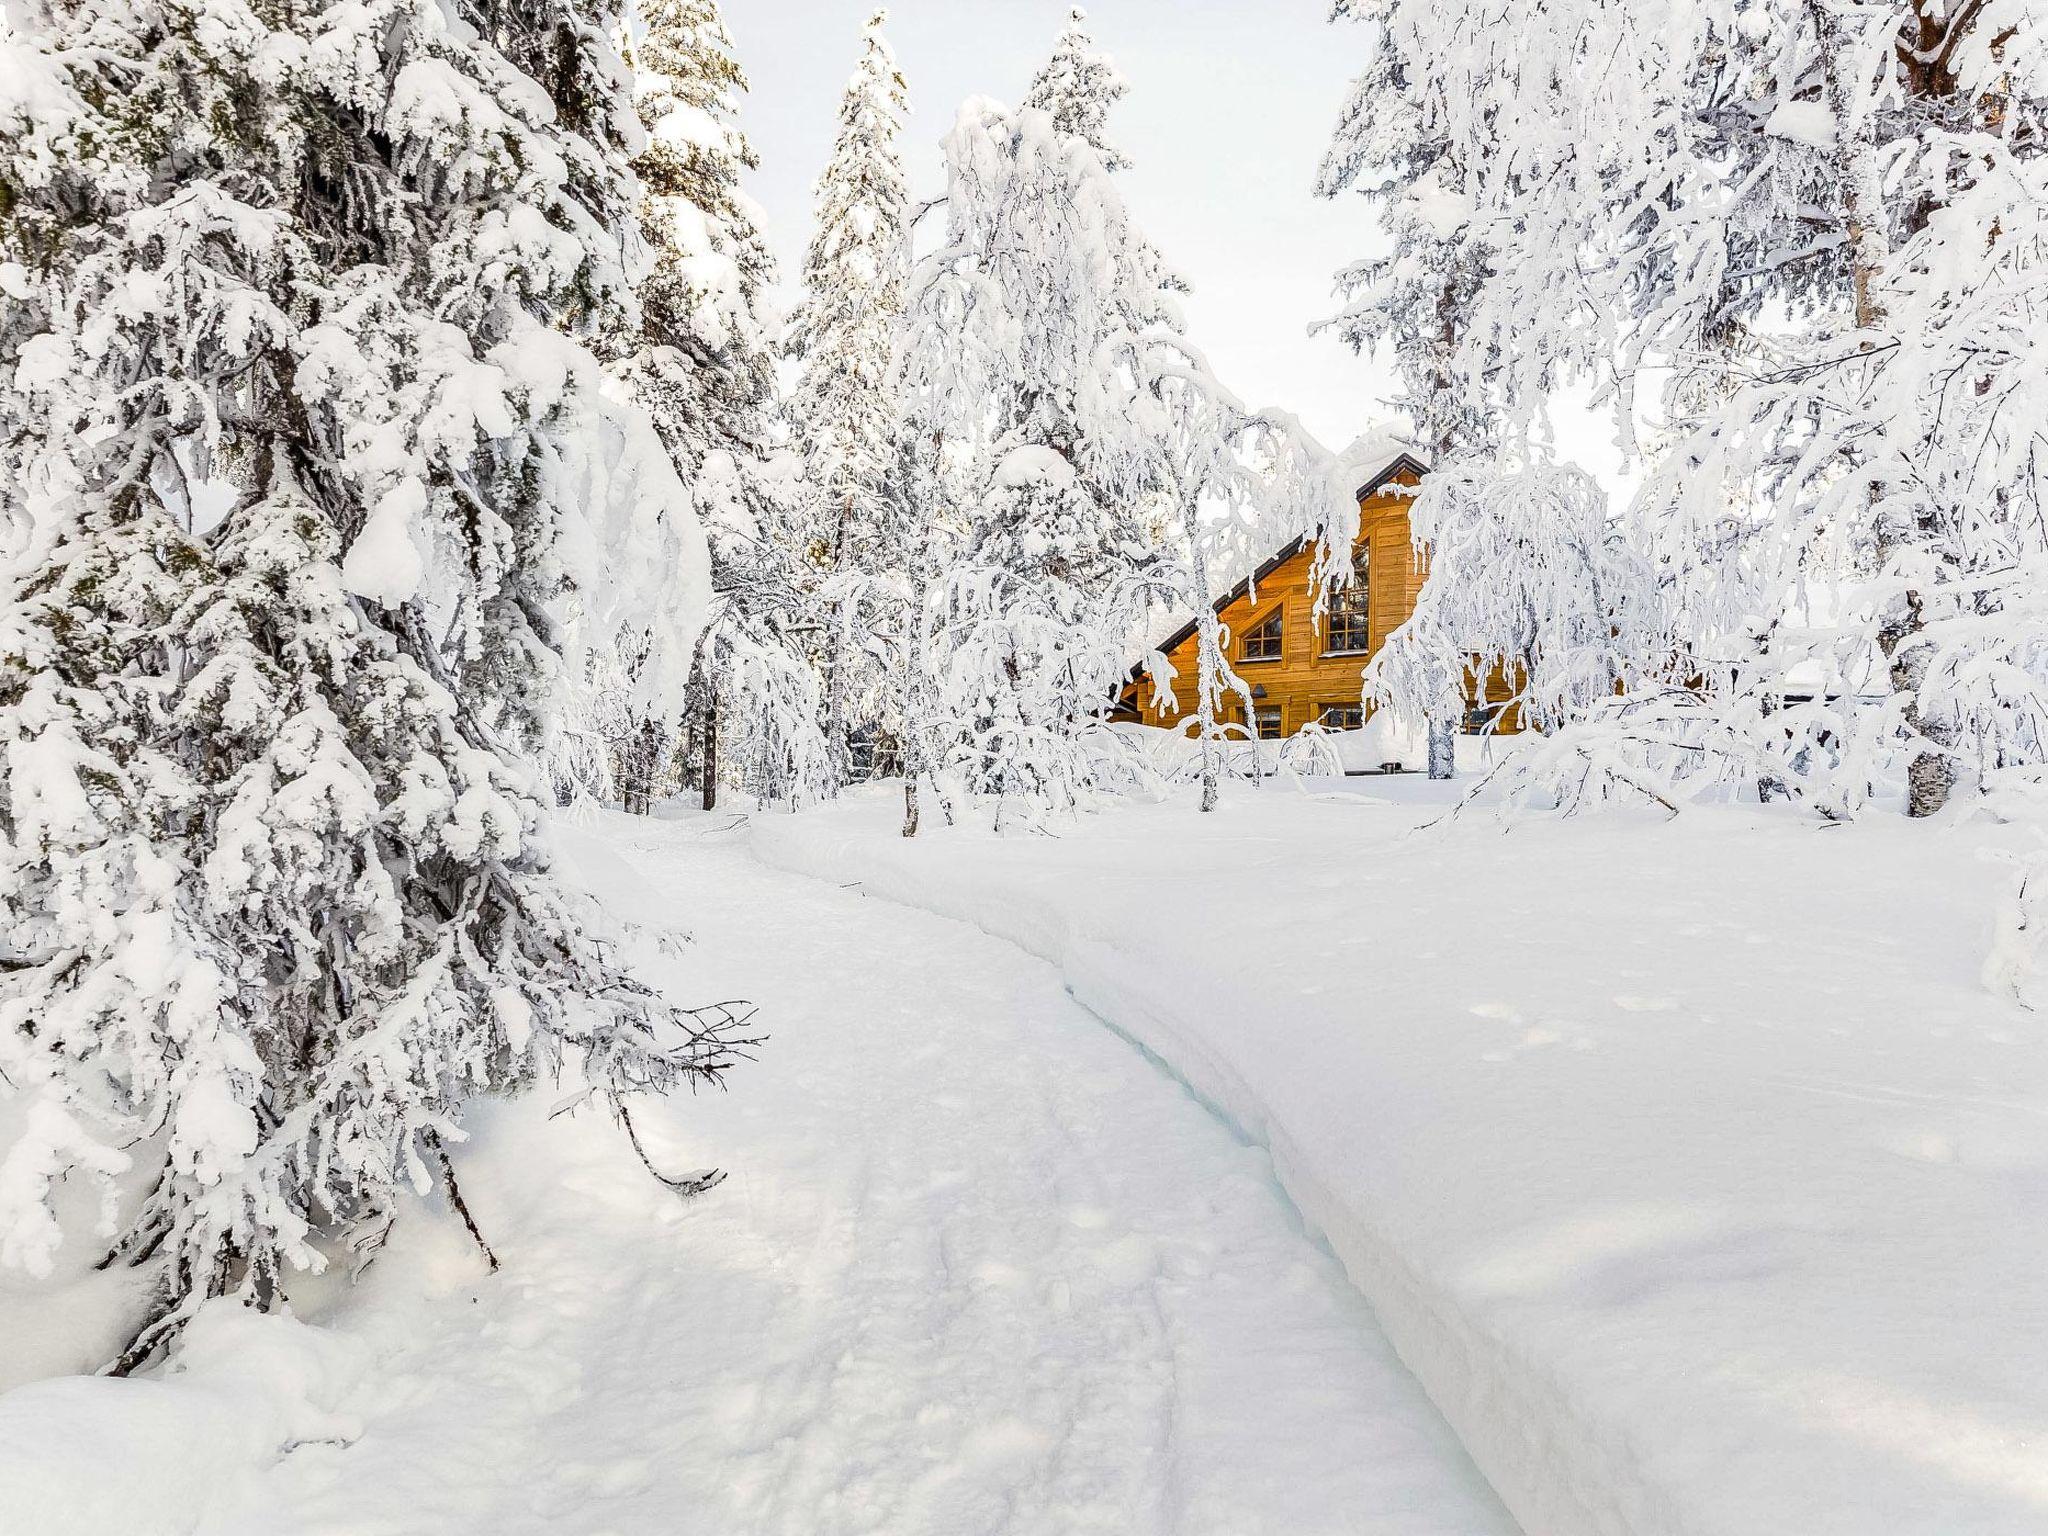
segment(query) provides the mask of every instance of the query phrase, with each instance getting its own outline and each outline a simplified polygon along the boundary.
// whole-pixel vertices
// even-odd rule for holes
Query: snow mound
[[[65,1377],[33,1384],[0,1397],[0,1528],[35,1536],[188,1536],[247,1479],[303,1443],[348,1441],[359,1431],[355,1422],[332,1409],[362,1373],[361,1348],[339,1335],[223,1301],[211,1304],[192,1319],[173,1367],[160,1379]]]

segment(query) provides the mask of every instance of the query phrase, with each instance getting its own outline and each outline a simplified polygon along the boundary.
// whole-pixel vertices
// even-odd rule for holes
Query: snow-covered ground
[[[413,1212],[360,1284],[304,1287],[299,1310],[320,1328],[227,1310],[200,1319],[184,1371],[151,1381],[49,1380],[0,1397],[0,1529],[8,1536],[422,1536],[742,1536],[746,1533],[1248,1533],[1512,1536],[1513,1527],[1327,1250],[1303,1229],[1262,1150],[1244,1145],[1172,1080],[1069,999],[1051,968],[966,926],[759,866],[723,820],[613,820],[566,838],[583,872],[643,924],[695,935],[674,973],[693,998],[752,997],[772,1038],[727,1095],[681,1100],[638,1117],[653,1152],[678,1170],[720,1164],[729,1182],[686,1204],[648,1178],[608,1120],[548,1116],[549,1096],[480,1112],[457,1158],[469,1204],[505,1263],[493,1277],[447,1212]],[[89,1330],[51,1350],[96,1348]]]
[[[902,841],[893,794],[758,825],[752,846],[775,863],[976,924],[1058,964],[1077,998],[1155,1053],[1260,1145],[1530,1536],[2016,1536],[2048,1529],[2048,1029],[1984,990],[1977,979],[2000,879],[1977,855],[1998,834],[1978,824],[1918,826],[1890,816],[1839,828],[1752,807],[1499,828],[1471,818],[1422,834],[1432,787],[1406,779],[1353,781],[1322,797],[1238,785],[1210,819],[1183,801],[1106,813],[1052,836],[995,838],[967,826]]]

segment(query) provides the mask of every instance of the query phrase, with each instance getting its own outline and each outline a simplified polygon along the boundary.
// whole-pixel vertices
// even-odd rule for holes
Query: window
[[[1464,718],[1463,727],[1465,734],[1476,735],[1488,734],[1498,729],[1505,714],[1506,704],[1476,702],[1468,705]]]
[[[1328,652],[1334,654],[1367,652],[1370,648],[1370,590],[1369,549],[1362,540],[1355,548],[1350,579],[1343,587],[1331,592],[1328,613],[1329,637]]]
[[[1261,740],[1279,739],[1283,734],[1283,715],[1281,705],[1262,705],[1256,708],[1254,716],[1256,734]]]
[[[1364,728],[1364,711],[1361,703],[1330,703],[1320,706],[1318,718],[1324,729],[1332,731],[1354,731]]]
[[[1241,660],[1249,662],[1278,661],[1282,659],[1283,632],[1281,609],[1276,609],[1245,634],[1241,649]]]

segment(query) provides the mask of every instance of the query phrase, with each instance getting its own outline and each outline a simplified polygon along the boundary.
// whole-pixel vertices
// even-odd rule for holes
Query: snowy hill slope
[[[1693,812],[1668,825],[1625,819],[1409,836],[1419,810],[1358,794],[1321,799],[1244,789],[1213,819],[1179,804],[1106,813],[1055,837],[994,839],[965,827],[904,843],[886,799],[762,823],[753,846],[772,862],[975,923],[1059,964],[1077,998],[1155,1053],[1260,1144],[1530,1536],[2009,1536],[2048,1528],[2048,1111],[2048,1022],[1987,996],[1976,980],[1998,880],[1975,856],[1991,832],[1886,821],[1838,828],[1737,810]],[[1379,794],[1428,795],[1407,780],[1374,782]]]

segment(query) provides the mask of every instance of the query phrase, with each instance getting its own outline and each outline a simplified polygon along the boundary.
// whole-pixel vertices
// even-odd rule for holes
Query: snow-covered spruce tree
[[[898,372],[910,432],[938,447],[947,500],[968,522],[956,557],[933,584],[938,652],[923,659],[938,706],[935,770],[956,773],[973,793],[1006,799],[1062,808],[1077,803],[1097,775],[1124,755],[1101,723],[1124,670],[1126,637],[1165,574],[1148,542],[1141,510],[1159,482],[1159,446],[1137,425],[1131,404],[1145,393],[1146,337],[1179,333],[1174,277],[1132,222],[1095,143],[1059,129],[1060,116],[1043,107],[1012,110],[978,98],[965,104],[944,144],[948,169],[946,237],[915,269]],[[1113,72],[1079,72],[1077,81],[1115,80]]]
[[[1393,62],[1383,73],[1439,147],[1431,163],[1388,178],[1382,196],[1408,199],[1456,243],[1492,253],[1466,305],[1466,332],[1452,376],[1472,399],[1498,399],[1519,431],[1551,384],[1575,376],[1608,385],[1620,424],[1633,427],[1629,381],[1661,372],[1670,382],[1662,413],[1676,424],[1631,515],[1669,590],[1666,606],[1705,686],[1696,703],[1747,743],[1734,766],[1833,814],[1847,813],[1900,767],[1916,814],[1943,803],[1952,777],[2012,760],[2038,732],[2025,623],[2041,541],[2033,469],[2011,408],[2036,390],[2032,286],[2038,258],[2041,28],[2029,13],[1982,6],[1795,4],[1630,5],[1604,0],[1498,6],[1365,0],[1347,6]],[[1785,710],[1795,676],[1817,672],[1826,697]],[[1874,669],[1890,701],[1873,710],[1849,702]],[[1390,163],[1388,145],[1373,139],[1362,159]]]
[[[565,685],[542,742],[542,762],[559,799],[617,796],[629,809],[644,810],[660,751],[687,710],[689,681],[709,602],[709,557],[696,494],[679,479],[660,434],[613,377],[602,395],[589,394],[558,422],[559,474],[565,504],[580,509],[582,526],[563,552],[565,592],[561,628]]]
[[[825,725],[833,781],[843,785],[851,775],[850,734],[896,738],[901,734],[889,647],[879,637],[901,616],[885,595],[911,568],[918,534],[900,485],[891,483],[899,462],[901,427],[889,381],[896,329],[903,314],[910,255],[908,196],[898,141],[908,104],[905,82],[882,31],[888,13],[878,9],[863,28],[861,57],[841,99],[833,149],[815,188],[814,234],[805,258],[803,298],[790,326],[789,348],[800,367],[789,410],[796,444],[803,458],[809,551],[835,596],[822,651],[826,698]]]
[[[730,1057],[719,1028],[661,1000],[613,960],[588,908],[550,876],[533,790],[514,755],[541,733],[557,663],[552,641],[571,506],[561,437],[602,384],[594,358],[568,333],[602,328],[628,299],[618,265],[625,192],[617,65],[590,13],[540,6],[466,19],[405,2],[261,16],[241,6],[145,4],[114,11],[17,9],[0,64],[15,83],[0,129],[0,499],[8,538],[0,573],[0,1072],[27,1125],[0,1165],[0,1254],[33,1270],[51,1266],[62,1235],[50,1206],[60,1180],[99,1185],[110,1262],[149,1267],[158,1296],[120,1365],[141,1362],[210,1296],[273,1305],[287,1270],[322,1267],[322,1237],[381,1231],[402,1194],[428,1190],[472,1094],[517,1087],[569,1059],[609,1098],[722,1072]]]
[[[632,164],[641,182],[640,231],[655,260],[642,292],[640,344],[619,370],[655,423],[696,503],[709,539],[714,601],[690,671],[686,766],[712,804],[723,768],[785,760],[786,754],[762,741],[793,742],[801,782],[815,781],[819,746],[795,739],[818,726],[783,711],[811,668],[805,636],[815,625],[796,502],[774,447],[777,326],[769,294],[775,267],[740,177],[757,162],[737,120],[746,84],[717,0],[643,0],[632,55],[635,103],[647,143]],[[629,805],[644,810],[652,784],[672,749],[667,720],[649,715],[637,722],[625,777]],[[796,787],[777,769],[770,793]]]
[[[721,784],[734,784],[762,801],[800,802],[824,797],[834,786],[823,727],[825,701],[810,645],[822,621],[816,570],[802,555],[797,517],[797,488],[790,455],[777,453],[764,475],[744,467],[731,455],[713,454],[699,472],[700,497],[706,508],[713,555],[713,598],[691,685],[698,706],[691,712],[682,746],[707,810],[715,806]]]
[[[1128,84],[1109,57],[1096,49],[1087,28],[1085,8],[1073,7],[1052,54],[1035,75],[1022,102],[1023,108],[1047,112],[1057,133],[1082,140],[1095,152],[1104,170],[1114,172],[1130,168],[1130,160],[1107,137],[1107,119],[1114,106],[1128,91]]]

